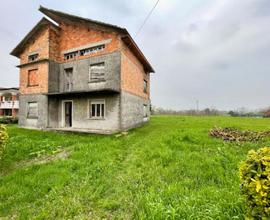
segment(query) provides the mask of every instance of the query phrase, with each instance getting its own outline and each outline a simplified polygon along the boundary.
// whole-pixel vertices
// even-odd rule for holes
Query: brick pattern
[[[70,21],[65,21],[59,24],[59,29],[56,28],[50,25],[40,30],[33,40],[29,42],[25,49],[21,55],[21,63],[28,63],[28,54],[34,52],[39,52],[39,59],[48,58],[59,63],[64,63],[72,61],[72,59],[64,60],[64,56],[63,51],[108,39],[111,39],[111,42],[107,44],[104,50],[88,55],[75,57],[76,60],[90,58],[88,57],[99,56],[117,51],[121,51],[121,88],[122,90],[149,100],[150,95],[150,79],[149,74],[145,72],[142,64],[126,46],[120,38],[120,34],[112,30],[106,28],[102,28],[96,25],[91,25],[83,23],[74,23]],[[20,73],[20,92],[23,94],[29,94],[48,93],[48,63],[40,63],[26,66],[21,68]],[[28,71],[35,68],[38,69],[37,73],[29,76]],[[148,85],[147,92],[145,94],[143,87],[145,79]],[[30,85],[39,84],[38,86],[33,86],[29,87],[28,82],[30,82]]]
[[[50,26],[49,33],[49,56],[51,60],[58,61],[60,60],[60,51],[59,47],[60,41],[59,42],[60,31],[54,27],[52,26]]]
[[[48,69],[49,71],[48,65],[50,65],[46,62],[43,63],[35,64],[34,64],[30,66],[22,67],[20,70],[20,93],[23,94],[32,94],[47,93],[48,91]],[[28,85],[29,79],[28,80],[29,72],[32,70],[36,70],[36,76],[35,81],[39,82],[38,83],[38,86],[30,86]],[[30,81],[32,80],[31,78]]]
[[[61,52],[70,49],[75,48],[89,44],[94,43],[108,39],[112,40],[108,45],[107,43],[105,49],[99,52],[74,58],[76,60],[80,59],[84,59],[90,57],[97,56],[113,52],[120,49],[120,41],[117,33],[113,31],[109,32],[101,29],[97,29],[97,27],[93,26],[86,25],[82,23],[74,23],[68,22],[70,23],[61,23],[60,26],[61,30],[59,47],[60,53],[60,62],[69,62],[72,60],[64,60],[64,56]]]
[[[38,76],[38,69],[30,69],[32,70],[28,70],[28,86],[37,86],[39,85]]]
[[[21,53],[20,58],[21,64],[29,63],[28,62],[28,57],[30,53],[37,52],[39,55],[38,59],[42,59],[49,58],[49,30],[48,26],[43,28],[36,34],[36,35],[34,39],[30,40],[25,47],[24,51]]]
[[[149,73],[145,73],[143,66],[126,45],[123,42],[121,52],[121,86],[122,90],[141,97],[145,99],[149,99],[150,97],[150,80]],[[144,92],[144,80],[146,80],[148,85],[147,89],[147,93]]]

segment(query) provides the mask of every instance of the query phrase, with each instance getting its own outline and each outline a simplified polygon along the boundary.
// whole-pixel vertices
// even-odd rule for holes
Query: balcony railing
[[[0,104],[0,109],[18,109],[19,107],[19,101],[1,101]]]

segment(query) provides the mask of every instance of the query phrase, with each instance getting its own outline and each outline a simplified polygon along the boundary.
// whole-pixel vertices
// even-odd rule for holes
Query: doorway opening
[[[64,101],[63,104],[63,126],[66,127],[72,127],[72,121],[73,117],[72,119],[73,113],[73,102],[71,101]]]

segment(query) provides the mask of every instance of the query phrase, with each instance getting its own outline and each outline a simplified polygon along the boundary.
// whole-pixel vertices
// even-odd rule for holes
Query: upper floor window
[[[144,93],[147,93],[147,89],[148,85],[147,80],[144,80],[143,85],[143,89]]]
[[[28,70],[28,84],[29,88],[31,86],[37,86],[39,85],[38,80],[38,69],[30,69],[32,70]]]
[[[64,54],[64,59],[67,60],[75,58],[77,55],[78,57],[78,51],[74,51],[76,52],[72,52],[70,53]]]
[[[89,114],[90,118],[97,119],[101,119],[105,118],[105,100],[95,100],[91,101],[90,99],[89,104]]]
[[[105,45],[103,44],[104,45],[94,46],[96,47],[91,47],[86,49],[80,50],[80,54],[81,56],[91,54],[96,52],[101,51],[104,49],[105,49]]]
[[[75,58],[77,56],[82,56],[87,55],[101,51],[105,49],[105,44],[101,44],[103,45],[94,46],[92,47],[79,50],[64,54],[64,59],[67,60]]]
[[[90,82],[104,81],[105,79],[105,63],[103,62],[101,63],[99,63],[90,65]]]
[[[28,61],[31,62],[36,61],[38,58],[39,54],[37,53],[35,54],[29,55],[28,57]]]

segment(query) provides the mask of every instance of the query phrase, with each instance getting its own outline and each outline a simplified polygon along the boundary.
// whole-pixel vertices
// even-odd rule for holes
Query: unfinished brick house
[[[0,117],[6,116],[11,117],[16,117],[18,113],[19,106],[19,102],[18,97],[19,92],[18,88],[0,88]]]
[[[80,131],[103,133],[112,133],[138,126],[149,120],[150,106],[150,73],[154,71],[150,64],[131,37],[126,29],[113,25],[72,15],[65,13],[45,8],[41,6],[39,10],[53,21],[43,18],[38,23],[26,36],[10,54],[20,58],[20,100],[19,125],[25,127],[48,129]]]

